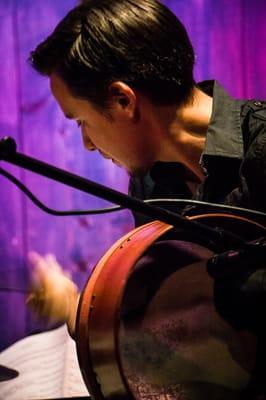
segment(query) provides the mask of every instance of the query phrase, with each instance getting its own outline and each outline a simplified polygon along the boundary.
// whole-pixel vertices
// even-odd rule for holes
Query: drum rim
[[[106,388],[103,393],[101,386],[97,380],[97,376],[94,358],[95,358],[95,345],[101,329],[97,324],[99,324],[98,316],[100,312],[97,303],[98,295],[105,296],[110,300],[109,309],[109,313],[105,315],[106,329],[107,327],[109,337],[113,336],[114,340],[112,341],[111,350],[112,356],[110,362],[112,366],[113,377],[118,381],[124,398],[133,397],[124,376],[121,364],[121,358],[119,353],[117,343],[119,342],[120,308],[127,280],[136,262],[150,245],[161,236],[173,227],[159,221],[154,221],[135,229],[124,236],[113,245],[97,264],[82,293],[79,304],[76,322],[76,345],[79,363],[83,378],[90,393],[97,400],[108,399],[108,396],[113,396],[112,388],[108,386],[107,377],[101,374],[101,382]],[[114,280],[119,280],[123,282],[114,294],[110,285],[104,285],[103,280],[103,275],[107,276],[109,272],[113,270],[115,263],[120,263],[126,255],[126,261],[120,269],[120,273],[113,276]],[[131,258],[127,257],[131,249]],[[88,326],[94,327],[89,332]],[[134,246],[138,241],[138,247]],[[115,297],[110,296],[110,292]],[[96,308],[99,313],[95,312]]]
[[[97,369],[95,366],[95,346],[98,336],[103,328],[99,326],[99,305],[97,305],[98,293],[110,300],[109,309],[110,313],[103,319],[101,316],[101,322],[106,319],[110,322],[107,328],[109,337],[114,339],[110,348],[111,354],[111,358],[109,361],[112,366],[112,372],[119,385],[119,398],[124,399],[133,398],[132,394],[123,372],[121,359],[117,345],[119,341],[120,310],[126,284],[129,276],[136,262],[151,245],[164,234],[174,228],[173,227],[159,221],[154,221],[137,228],[131,231],[116,242],[98,262],[91,276],[86,283],[79,302],[76,324],[76,345],[78,358],[81,371],[86,385],[90,393],[96,400],[111,399],[114,394],[113,389],[107,382],[110,378],[101,373],[100,376],[101,382],[98,382]],[[265,226],[249,219],[229,214],[211,213],[213,214],[203,214],[186,218],[193,220],[209,220],[217,218],[225,218],[231,220],[240,220],[254,225],[265,230]],[[104,285],[103,280],[103,275],[107,277],[108,273],[113,270],[115,263],[120,263],[123,258],[128,261],[123,263],[123,268],[113,276],[124,283],[118,287],[115,293],[111,291],[112,296],[110,296],[110,285]],[[101,384],[106,388],[101,390]],[[134,249],[136,242],[139,246]],[[88,326],[92,327],[89,332]],[[129,258],[130,251],[133,252]]]

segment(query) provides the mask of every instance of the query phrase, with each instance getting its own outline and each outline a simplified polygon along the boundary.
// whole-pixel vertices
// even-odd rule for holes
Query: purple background
[[[65,120],[49,91],[48,81],[31,70],[26,61],[31,50],[50,33],[55,25],[76,2],[72,0],[57,1],[51,0],[0,0],[0,136],[11,135],[17,140],[19,150],[40,159],[120,190],[127,192],[127,177],[125,173],[95,153],[89,154],[83,149],[80,135],[77,128],[72,122]],[[128,211],[106,216],[60,218],[47,215],[38,209],[13,185],[0,176],[0,287],[27,288],[30,267],[27,262],[28,250],[36,250],[43,254],[53,252],[65,268],[71,271],[75,280],[82,286],[92,266],[117,238],[134,226]],[[166,4],[178,15],[188,29],[197,55],[195,75],[197,80],[216,78],[236,97],[265,98],[266,81],[265,77],[266,63],[265,46],[266,40],[265,17],[265,0],[252,1],[248,0],[165,0]],[[15,174],[44,202],[51,207],[59,209],[88,208],[105,206],[106,202],[73,191],[42,178],[1,162],[1,166]],[[0,349],[45,326],[36,323],[25,307],[25,294],[2,292],[0,296]]]

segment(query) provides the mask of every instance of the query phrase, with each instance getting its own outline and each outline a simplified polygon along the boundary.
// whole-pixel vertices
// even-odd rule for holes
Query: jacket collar
[[[244,101],[232,99],[217,81],[207,81],[199,84],[200,89],[210,94],[210,88],[212,89],[213,103],[212,113],[210,123],[207,130],[205,146],[201,157],[200,164],[207,169],[208,159],[211,156],[215,156],[242,159],[244,155],[244,149],[240,118],[241,112],[241,107],[244,103]]]

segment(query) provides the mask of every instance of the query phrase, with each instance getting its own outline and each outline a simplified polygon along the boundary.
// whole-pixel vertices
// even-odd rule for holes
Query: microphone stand
[[[233,234],[222,229],[214,229],[198,222],[192,221],[166,209],[148,204],[140,200],[84,178],[53,166],[36,159],[17,152],[16,142],[11,137],[4,137],[0,142],[0,159],[56,181],[89,194],[96,196],[131,210],[135,212],[143,214],[152,218],[185,230],[208,239],[217,244],[223,247],[241,247],[246,244],[244,240]]]

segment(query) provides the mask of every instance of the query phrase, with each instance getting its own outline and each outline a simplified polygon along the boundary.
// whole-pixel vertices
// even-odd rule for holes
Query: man
[[[266,210],[266,178],[265,169],[266,157],[265,134],[266,104],[260,102],[248,103],[231,99],[215,81],[196,85],[193,76],[194,52],[184,27],[168,9],[156,0],[124,1],[88,1],[72,10],[59,24],[51,36],[38,46],[31,56],[31,63],[36,70],[49,77],[53,94],[66,116],[74,119],[81,128],[85,147],[91,151],[97,150],[104,156],[126,169],[132,177],[132,194],[146,197],[154,194],[139,191],[142,186],[136,177],[143,176],[155,165],[155,169],[168,168],[163,174],[172,175],[175,196],[183,197],[195,192],[199,183],[196,199],[226,203],[261,210]],[[257,185],[262,189],[258,194]]]
[[[142,198],[162,196],[173,197],[192,197],[202,200],[240,206],[266,211],[266,136],[265,132],[266,106],[263,102],[236,101],[229,97],[217,82],[195,83],[193,76],[194,54],[190,41],[182,24],[168,9],[156,0],[87,0],[73,10],[59,23],[54,32],[31,53],[31,64],[39,72],[49,77],[52,92],[66,117],[73,119],[80,125],[85,148],[92,151],[97,150],[104,156],[127,170],[131,177],[131,193]],[[47,291],[57,281],[40,267],[42,280]],[[29,301],[38,308],[39,299],[33,294]],[[69,319],[69,309],[60,314],[60,319]],[[49,304],[41,309],[46,314],[51,311]],[[44,260],[34,257],[34,263],[39,266]],[[76,289],[72,289],[73,298],[77,298]],[[61,313],[57,306],[55,314]],[[137,217],[137,223],[144,222]]]

